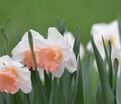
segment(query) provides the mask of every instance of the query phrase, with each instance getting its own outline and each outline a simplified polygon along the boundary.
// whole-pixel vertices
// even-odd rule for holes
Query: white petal
[[[39,75],[39,76],[42,82],[43,80],[44,82],[44,70],[40,68],[37,68]]]
[[[92,45],[90,40],[87,44],[86,48],[89,52],[93,52],[93,50]]]
[[[71,49],[68,49],[63,52],[63,57],[64,63],[69,72],[72,73],[77,70],[77,62],[76,57],[74,53]]]
[[[100,52],[100,54],[104,60],[105,57],[105,54],[103,44],[102,42],[95,40],[94,41],[97,47],[99,52]],[[86,47],[89,52],[93,52],[93,48],[91,42],[92,41],[89,41]]]
[[[114,45],[116,48],[121,48],[121,42],[120,42],[120,33],[119,33],[119,26],[118,26],[118,21],[114,21],[110,24],[110,32],[111,32],[111,37],[115,39],[115,43]],[[112,45],[113,45],[113,44]]]
[[[56,28],[52,27],[51,26],[48,30],[48,41],[52,44],[65,43],[63,36],[62,36]]]
[[[121,63],[121,49],[113,48],[112,47],[112,52],[111,59],[112,57],[112,62],[114,62],[114,59],[117,58],[119,62],[120,65]]]
[[[21,40],[15,47],[12,51],[12,58],[15,60],[21,61],[22,59],[23,52],[26,52],[24,51],[29,50],[29,43],[28,45],[27,40],[23,39],[25,40]]]
[[[84,52],[84,48],[81,42],[80,45],[80,58],[82,59],[83,58],[85,53]]]
[[[13,61],[8,55],[6,55],[1,57],[0,58],[0,62],[5,65],[11,65]]]
[[[33,30],[30,30],[32,34],[33,40],[33,42],[34,46],[38,48],[38,47],[42,47],[46,45],[46,42],[44,41],[46,41],[42,35],[41,35],[37,32]],[[27,34],[28,34],[28,33],[27,32]],[[28,36],[27,37],[28,39]]]
[[[36,38],[43,39],[43,36],[41,35],[37,32],[31,29],[29,30],[31,33],[34,40]],[[22,40],[27,41],[28,41],[28,31],[26,32],[25,33],[22,38]]]
[[[120,77],[121,73],[120,64],[119,67],[117,75],[118,79]]]
[[[68,45],[72,48],[73,48],[74,42],[74,38],[71,32],[65,32],[64,35],[64,39],[67,45]]]
[[[51,72],[54,77],[60,78],[62,75],[64,71],[65,66],[64,66],[63,62],[62,62],[59,67],[56,71]]]
[[[45,39],[36,38],[34,39],[35,41],[35,46],[36,48],[40,48],[41,46],[41,48],[46,47],[48,47],[47,40]]]
[[[19,86],[21,90],[25,93],[29,93],[30,92],[32,88],[31,83],[31,75],[30,71],[26,68],[21,68],[18,70],[19,76]]]
[[[120,48],[121,47],[120,42],[120,38],[118,26],[118,22],[116,21],[114,21],[108,24],[106,23],[101,23],[95,24],[92,26],[91,33],[93,35],[95,42],[99,42],[98,43],[102,42],[102,35],[104,39],[104,40],[108,41],[113,39],[115,42],[115,43],[116,44],[112,43],[112,47],[114,45],[116,47]]]
[[[14,61],[14,59],[11,65],[17,67],[23,67],[24,65],[17,61]]]
[[[75,40],[72,33],[70,32],[65,32],[64,35],[64,39],[67,45],[71,47],[72,48],[73,48],[74,42]],[[81,42],[80,45],[80,58],[82,59],[84,56],[84,48]]]
[[[12,51],[12,55],[13,59],[20,61],[22,60],[23,51],[24,53],[26,50],[30,50],[30,47],[28,39],[28,32],[26,32],[23,37],[22,39]],[[34,47],[40,47],[44,45],[44,38],[41,36],[43,35],[41,35],[37,32],[33,30],[30,30],[32,34],[33,42]]]
[[[17,86],[17,89],[13,92],[10,94],[14,94],[18,92],[19,90],[19,86]],[[6,93],[7,93],[7,92],[6,91]]]

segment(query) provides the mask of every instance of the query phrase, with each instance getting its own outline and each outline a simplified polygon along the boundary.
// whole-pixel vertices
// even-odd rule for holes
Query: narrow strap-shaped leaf
[[[82,63],[82,67],[83,71],[82,69],[83,74],[82,72],[83,76],[83,87],[84,95],[83,93],[84,97],[84,104],[93,104],[93,98],[94,100],[93,95],[93,87],[92,89],[93,85],[92,72],[92,68],[91,59],[87,58],[88,59],[84,59]]]
[[[118,21],[118,27],[120,35],[120,41],[121,39],[121,15],[119,15],[117,19]]]
[[[52,83],[52,87],[50,96],[49,103],[50,104],[57,104],[55,102],[57,101],[54,101],[58,99],[55,99],[56,95],[56,90],[55,92],[57,80],[55,77]]]
[[[83,91],[84,93],[83,85],[83,81],[82,70],[80,56],[78,59],[78,70],[76,72],[76,77],[75,82],[73,86],[73,96],[72,94],[70,101],[71,99],[71,103],[69,104],[77,104],[79,101],[79,104],[84,104],[84,98]]]
[[[97,87],[96,94],[96,98],[97,104],[106,104],[104,102],[104,98],[102,88],[101,84],[99,83]]]
[[[110,87],[108,76],[106,72],[106,67],[102,58],[94,42],[93,37],[92,40],[92,44],[95,56],[98,68],[99,76],[101,83],[103,94],[105,102],[105,104],[113,104],[114,102],[114,95]]]
[[[114,68],[114,83],[113,84],[114,94],[116,97],[116,92],[117,84],[117,80],[119,68],[119,64],[117,59],[114,59],[114,66],[113,64]],[[116,104],[117,104],[116,101],[117,102],[115,97],[115,103]]]
[[[117,58],[115,60],[114,58],[114,63],[113,67],[114,65],[114,71],[115,77],[116,79],[118,74],[119,68],[119,63]]]
[[[3,27],[0,28],[1,32],[2,36],[3,36],[4,42],[4,54],[8,54],[8,38],[6,32]]]
[[[44,79],[45,86],[47,93],[48,99],[50,96],[50,95],[52,84],[52,79],[51,74],[46,72],[47,71],[44,71],[44,75],[45,81]]]
[[[31,95],[31,98],[32,96],[34,97],[34,100],[33,100],[34,102],[32,104],[35,103],[35,104],[40,104],[40,102],[43,102],[43,104],[48,104],[48,100],[46,95],[46,92],[44,86],[43,86],[38,74],[38,72],[37,71],[34,71],[32,72],[32,85],[33,85],[33,95]],[[34,96],[33,96],[34,95]]]
[[[60,20],[62,21],[58,21],[55,26],[62,35],[64,34],[65,31],[66,33],[67,27],[65,21],[66,20]]]
[[[112,50],[111,43],[110,40],[108,44],[109,48],[109,80],[111,88],[113,87],[113,72],[112,61],[111,56]]]
[[[121,76],[121,71],[119,71],[120,73],[117,74],[119,74],[117,78],[117,82],[116,91],[116,98],[117,104],[121,104]]]
[[[36,71],[32,72],[32,79],[33,87],[35,91],[35,95],[38,95],[36,97],[38,98],[37,101],[35,100],[37,103],[35,104],[39,104],[41,102],[40,98],[42,98],[43,102],[43,104],[47,104],[48,101],[44,87],[42,84],[41,79],[40,81],[39,75],[37,71],[36,60],[36,58],[34,54],[34,48],[32,35],[30,31],[29,30],[28,35],[29,43],[32,55],[32,56],[34,63]]]
[[[2,98],[2,94],[0,94],[0,104],[5,104],[4,101],[3,96]]]
[[[34,54],[33,39],[31,32],[29,30],[28,35],[28,39],[31,51],[32,54],[32,58],[34,62],[35,69],[37,69],[36,64],[36,58]]]
[[[75,34],[76,38],[75,36],[75,40],[73,49],[77,59],[80,48],[80,27],[76,27]]]
[[[106,48],[105,42],[103,36],[102,38],[103,44],[106,57],[106,60],[108,64],[109,78],[109,82],[112,89],[113,85],[113,70],[111,57],[112,49],[110,40],[108,43],[108,47]],[[107,48],[108,48],[108,49],[107,50]]]

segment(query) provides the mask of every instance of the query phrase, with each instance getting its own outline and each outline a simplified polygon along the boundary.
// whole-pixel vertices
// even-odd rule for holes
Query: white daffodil
[[[64,34],[64,38],[68,46],[69,45],[72,49],[74,44],[75,39],[72,33],[70,32],[65,32]],[[80,43],[80,58],[83,59],[84,55],[84,48],[82,43]]]
[[[30,72],[27,68],[23,67],[23,65],[18,62],[14,61],[8,56],[7,55],[5,56],[0,57],[0,92],[4,92],[13,94],[17,92],[19,89],[19,88],[25,93],[29,93],[31,90],[31,76]]]
[[[117,49],[121,48],[120,42],[120,38],[118,26],[118,22],[116,21],[114,21],[108,24],[104,23],[95,24],[92,26],[91,33],[93,35],[94,41],[100,53],[103,58],[105,57],[103,45],[102,41],[102,37],[104,38],[105,44],[107,44],[109,40],[111,42],[112,48],[112,52],[116,47]],[[92,46],[90,41],[87,45],[87,49],[88,51],[92,51]]]
[[[28,32],[26,32],[23,36],[23,38],[22,39],[12,51],[12,57],[13,59],[18,61],[22,63],[28,67],[29,69],[32,68],[30,69],[35,70],[34,62],[32,56],[30,47],[29,42],[28,36]],[[41,35],[37,32],[33,30],[30,30],[31,34],[32,32],[33,41],[34,51],[36,55],[38,48],[43,47],[43,43],[42,45],[43,42],[41,42],[45,39],[41,36],[43,35]]]
[[[62,73],[64,72],[64,68],[67,68],[72,74],[76,69],[77,71],[77,63],[75,55],[72,49],[66,43],[62,35],[58,32],[56,28],[52,27],[51,26],[48,30],[48,39],[44,39],[40,34],[39,36],[37,32],[35,32],[31,31],[33,37],[34,43],[33,41],[34,47],[34,51],[36,59],[36,65],[38,69],[42,69],[48,72],[50,72],[56,77],[61,77]],[[29,68],[33,66],[33,61],[30,53],[31,53],[29,48],[27,48],[25,44],[30,44],[24,40],[28,40],[28,33],[26,33],[24,37],[22,39],[20,43],[13,49],[12,54],[15,59],[16,59],[16,57],[20,59],[22,63],[29,67]]]
[[[52,27],[51,26],[48,30],[48,37],[46,41],[45,39],[45,43],[42,43],[46,45],[44,47],[39,49],[39,62],[40,63],[36,64],[48,72],[51,72],[53,76],[57,77],[61,77],[61,76],[63,73],[65,68],[67,68],[67,70],[71,73],[72,73],[77,70],[77,63],[75,55],[71,47],[70,48],[68,44],[67,46],[65,39],[64,41],[64,37],[60,34],[56,28]]]

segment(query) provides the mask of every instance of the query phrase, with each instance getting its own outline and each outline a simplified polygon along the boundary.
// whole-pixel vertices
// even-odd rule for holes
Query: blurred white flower
[[[66,44],[70,46],[72,49],[74,44],[75,39],[72,33],[70,32],[65,32],[64,34],[64,38],[66,42]],[[83,59],[84,55],[84,48],[82,43],[80,43],[80,58]]]
[[[119,49],[121,48],[120,39],[119,31],[118,26],[118,22],[116,21],[114,21],[108,24],[104,23],[95,24],[92,26],[91,33],[94,39],[94,41],[102,57],[104,58],[105,56],[103,45],[102,40],[102,35],[103,37],[106,45],[108,42],[109,41],[110,41],[112,46],[112,51],[116,50],[114,49]],[[92,52],[92,46],[90,40],[87,45],[87,50]]]
[[[30,71],[21,64],[19,62],[13,61],[10,57],[6,55],[7,56],[4,56],[0,57],[0,92],[4,92],[13,94],[17,92],[19,89],[19,88],[25,93],[29,93],[31,90],[31,75]]]

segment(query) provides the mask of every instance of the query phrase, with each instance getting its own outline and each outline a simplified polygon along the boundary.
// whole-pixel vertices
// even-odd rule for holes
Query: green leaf
[[[29,45],[31,50],[32,56],[32,58],[34,62],[35,69],[37,69],[36,64],[36,59],[34,53],[33,40],[32,34],[29,30],[28,35]]]
[[[115,76],[117,78],[119,66],[119,63],[117,58],[115,58],[114,61],[114,66],[113,64],[114,68]]]
[[[111,88],[113,87],[113,69],[112,65],[111,52],[112,50],[111,43],[110,40],[108,45],[109,47],[109,80]]]
[[[77,59],[80,48],[80,27],[76,27],[75,34],[76,38],[75,36],[75,40],[73,49]]]
[[[34,103],[35,104],[40,104],[41,101],[43,104],[48,104],[49,99],[48,101],[46,93],[44,86],[43,87],[42,83],[40,79],[37,71],[33,71],[32,74],[32,81],[33,89],[31,90],[33,90],[31,94],[30,93],[30,98],[34,97],[32,98],[34,98],[32,104]]]
[[[121,71],[119,71],[120,73],[117,74],[119,74],[117,78],[117,82],[116,93],[116,98],[117,104],[121,104],[121,76]]]
[[[109,82],[112,89],[113,85],[113,72],[112,61],[111,57],[112,49],[111,42],[109,40],[107,47],[107,49],[105,43],[103,36],[102,38],[103,44],[106,57],[106,60],[108,64],[109,78]]]
[[[118,59],[115,59],[114,62],[114,66],[113,64],[114,68],[114,83],[113,84],[114,94],[116,97],[116,93],[117,83],[117,79],[118,75],[119,67]],[[116,103],[116,99],[115,97],[115,101]]]
[[[92,44],[95,56],[98,68],[99,76],[101,83],[103,93],[105,104],[113,104],[114,102],[114,95],[110,87],[109,80],[106,70],[106,67],[104,62],[95,44],[93,38],[92,39]]]
[[[65,21],[66,20],[61,20],[60,22],[59,20],[55,26],[62,35],[64,34],[65,31],[66,33],[67,27]]]
[[[121,16],[119,15],[117,19],[118,21],[118,25],[120,36],[120,40],[121,38]]]
[[[57,92],[56,93],[57,80],[55,77],[52,83],[52,87],[50,97],[49,104],[57,104],[55,103],[57,99],[56,100],[56,96]]]
[[[52,85],[52,78],[51,74],[46,72],[47,71],[44,71],[44,75],[45,81],[44,79],[45,86],[47,93],[48,99],[49,99]]]
[[[74,86],[73,91],[73,95],[71,99],[73,99],[71,101],[73,102],[70,104],[78,104],[76,103],[80,102],[80,104],[84,104],[84,96],[83,91],[84,93],[83,83],[83,79],[82,70],[80,57],[79,56],[78,63],[78,70],[76,72],[76,77],[75,82],[73,88]]]
[[[93,104],[93,98],[94,100],[93,96],[94,98],[93,93],[93,87],[92,89],[93,85],[92,74],[92,68],[91,59],[87,58],[89,59],[84,59],[82,63],[82,67],[83,71],[82,69],[83,74],[82,72],[83,76],[83,84],[84,98],[84,104]]]
[[[66,70],[65,70],[61,78],[60,79],[60,85],[63,97],[62,100],[63,98],[64,102],[63,100],[64,104],[67,103],[71,95],[70,94],[70,85],[72,77],[72,75]]]
[[[2,27],[1,26],[0,30],[4,40],[4,54],[8,54],[8,39],[5,29]]]
[[[0,104],[5,104],[3,98],[2,99],[2,94],[0,94]]]
[[[104,98],[102,88],[100,82],[97,87],[96,96],[97,104],[105,104],[104,101],[105,103]]]

